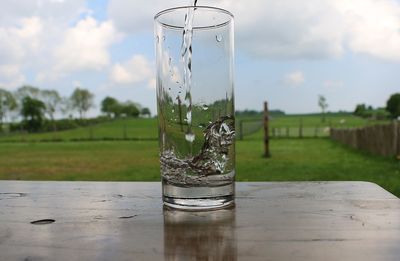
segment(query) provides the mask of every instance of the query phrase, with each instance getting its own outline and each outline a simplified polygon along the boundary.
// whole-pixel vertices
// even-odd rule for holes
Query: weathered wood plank
[[[159,182],[34,182],[0,181],[0,260],[174,260],[178,259],[229,260],[398,260],[400,253],[400,200],[375,184],[364,182],[325,182],[237,183],[236,208],[209,212],[186,212],[163,209],[161,202],[161,188]],[[54,219],[55,223],[36,225],[30,222],[43,219]]]

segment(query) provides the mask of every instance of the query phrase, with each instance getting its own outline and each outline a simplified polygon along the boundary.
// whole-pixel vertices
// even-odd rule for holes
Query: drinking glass
[[[157,101],[159,132],[160,158],[163,200],[164,204],[171,207],[183,209],[212,209],[226,207],[234,203],[235,151],[234,137],[235,133],[234,102],[234,55],[233,51],[234,43],[234,26],[233,15],[228,11],[214,7],[198,6],[186,6],[173,8],[162,11],[155,16],[155,34],[157,77]]]

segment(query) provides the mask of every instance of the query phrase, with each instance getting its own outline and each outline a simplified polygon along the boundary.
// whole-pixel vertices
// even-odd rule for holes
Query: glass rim
[[[165,27],[175,29],[184,29],[184,26],[179,26],[173,25],[166,23],[160,21],[159,18],[163,15],[174,11],[179,10],[190,8],[192,8],[204,10],[210,10],[215,11],[221,13],[227,14],[230,18],[225,22],[213,25],[205,26],[199,26],[193,27],[193,30],[204,29],[215,28],[224,26],[228,24],[234,19],[234,15],[230,12],[228,10],[216,7],[210,6],[177,6],[179,7],[174,7],[165,9],[157,13],[154,17],[154,21]]]

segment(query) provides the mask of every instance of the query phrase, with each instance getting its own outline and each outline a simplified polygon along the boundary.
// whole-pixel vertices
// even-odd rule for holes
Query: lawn
[[[302,137],[329,137],[329,128],[348,128],[361,127],[376,124],[384,124],[390,122],[387,120],[376,120],[366,119],[349,114],[327,114],[323,122],[320,114],[307,114],[305,115],[288,115],[276,117],[272,117],[269,122],[269,133],[272,138],[277,137],[299,137],[299,129],[302,125]],[[262,127],[262,122],[245,122],[249,119],[238,119],[240,120],[244,120],[243,131],[245,134],[249,128],[251,135],[245,135],[243,139],[250,140],[262,140],[264,134],[262,130],[259,130],[253,133],[250,129],[254,129],[254,126]],[[258,119],[253,117],[252,120],[256,120]]]
[[[137,119],[121,119],[99,124],[89,127],[83,127],[64,131],[28,134],[19,134],[21,133],[0,136],[0,141],[14,142],[27,141],[47,141],[60,140],[64,141],[75,140],[88,140],[93,139],[97,140],[104,139],[137,139],[146,140],[151,139],[156,140],[158,136],[157,119],[147,119],[139,118]]]
[[[101,141],[91,142],[57,142],[35,143],[0,143],[0,179],[47,180],[93,180],[136,181],[140,180],[153,181],[159,181],[158,145],[157,141]],[[317,139],[276,139],[271,141],[271,150],[272,156],[269,160],[262,157],[263,145],[261,141],[252,140],[236,142],[237,154],[237,181],[271,181],[332,180],[353,180],[370,181],[378,184],[400,197],[400,164],[397,160],[368,155],[345,147],[325,138]]]
[[[147,140],[151,139],[156,140],[158,135],[157,119],[121,119],[95,125],[91,127],[83,127],[70,130],[55,132],[28,134],[20,134],[0,135],[0,142],[5,141],[9,142],[34,141],[52,141],[56,140],[60,141],[79,140],[113,140],[132,139]],[[320,115],[290,115],[278,117],[273,117],[270,122],[270,132],[274,128],[278,128],[283,137],[286,133],[286,128],[290,127],[290,136],[298,136],[298,128],[301,120],[303,127],[303,135],[307,137],[314,136],[316,127],[320,128],[318,136],[327,136],[328,132],[323,130],[328,126],[339,127],[349,127],[364,126],[368,124],[385,123],[385,121],[373,121],[367,120],[347,114],[341,115],[333,114],[326,117],[325,123],[322,123]],[[256,132],[244,137],[245,139],[262,140],[263,132],[261,129],[261,123],[256,123]],[[237,124],[241,120],[255,120],[262,121],[260,117],[243,118],[241,117],[237,119]]]

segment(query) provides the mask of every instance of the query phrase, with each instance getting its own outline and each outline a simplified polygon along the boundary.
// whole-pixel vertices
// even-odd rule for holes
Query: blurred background
[[[362,180],[375,182],[400,196],[400,134],[398,120],[400,113],[400,0],[358,0],[260,1],[198,0],[197,5],[211,5],[227,9],[235,15],[235,91],[237,154],[237,181],[280,180]],[[194,4],[188,1],[166,0],[129,1],[123,0],[3,0],[0,12],[0,178],[31,180],[159,180],[157,118],[155,84],[155,58],[153,28],[153,17],[159,11],[170,7]],[[270,158],[265,158],[265,129],[266,119],[268,123],[269,148]],[[265,100],[269,106],[268,116],[264,111]]]

